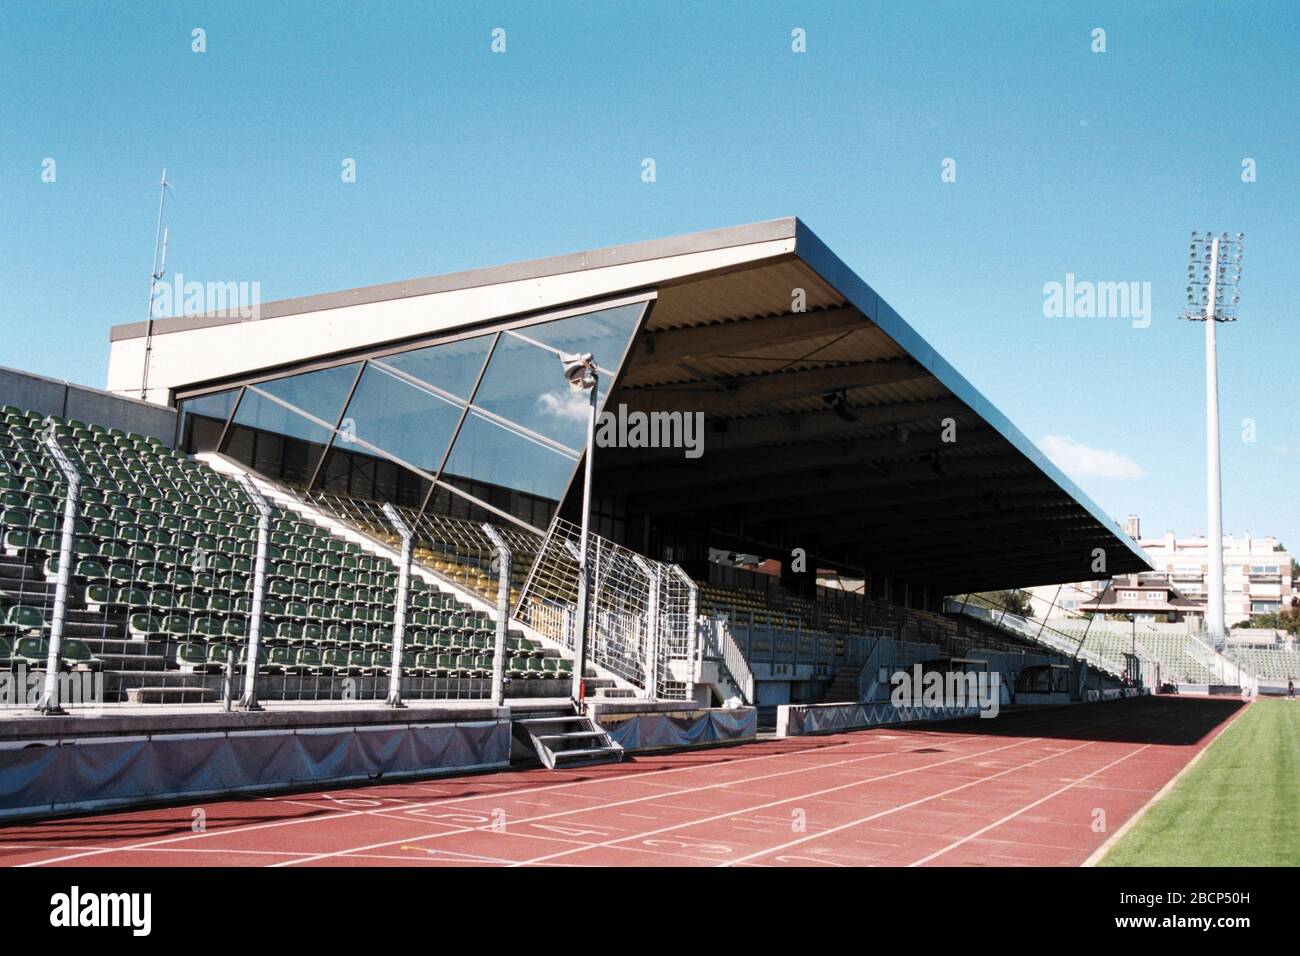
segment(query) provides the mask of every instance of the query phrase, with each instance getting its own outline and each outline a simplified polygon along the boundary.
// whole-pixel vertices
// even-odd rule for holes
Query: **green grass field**
[[[1300,804],[1300,700],[1262,699],[1256,702],[1213,742],[1194,767],[1118,842],[1100,863],[1105,866],[1300,866],[1300,828],[1297,824],[1297,808]]]

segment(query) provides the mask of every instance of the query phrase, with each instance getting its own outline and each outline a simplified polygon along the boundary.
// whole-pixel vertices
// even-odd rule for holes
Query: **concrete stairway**
[[[836,669],[832,679],[822,698],[822,702],[856,702],[859,698],[858,688],[859,680],[863,666],[860,662]]]

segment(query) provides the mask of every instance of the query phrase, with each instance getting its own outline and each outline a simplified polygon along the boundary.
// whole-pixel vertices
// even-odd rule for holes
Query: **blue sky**
[[[1275,534],[1300,551],[1297,282],[1300,271],[1300,7],[1293,3],[1012,4],[832,3],[667,4],[597,3],[34,4],[6,3],[0,34],[0,323],[2,364],[98,386],[105,381],[108,326],[145,317],[160,167],[175,184],[168,269],[196,279],[257,281],[270,300],[797,214],[1032,439],[1054,448],[1084,446],[1067,470],[1111,515],[1141,514],[1146,532],[1204,532],[1203,326],[1180,322],[1189,230],[1211,228],[1247,234],[1240,324],[1220,327],[1225,530]],[[1044,318],[1043,286],[1070,273],[1084,280],[1151,282],[1154,316],[1145,330],[1123,319]],[[343,158],[357,160],[357,183],[341,182]],[[489,50],[495,27],[506,29],[506,54]],[[206,30],[207,53],[191,52],[192,29]],[[807,53],[791,52],[792,29],[806,30]],[[1255,419],[1257,441],[1240,441],[1242,419]],[[641,181],[643,158],[656,160],[657,182]],[[943,159],[956,160],[956,182],[941,182]],[[1241,181],[1245,157],[1256,161],[1257,182]],[[1105,29],[1106,52],[1093,53],[1092,29]],[[56,160],[56,182],[41,182],[44,159]]]

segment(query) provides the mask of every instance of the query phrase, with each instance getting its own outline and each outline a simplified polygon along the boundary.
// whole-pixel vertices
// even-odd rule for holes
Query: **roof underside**
[[[597,494],[627,496],[629,513],[666,517],[707,513],[710,528],[733,528],[735,546],[801,547],[822,560],[936,588],[947,593],[1100,578],[1149,568],[1140,550],[957,374],[941,377],[949,366],[928,367],[825,279],[801,254],[749,268],[660,286],[658,301],[607,409],[624,403],[628,410],[702,412],[705,417],[704,455],[688,461],[680,449],[601,449],[597,456]],[[804,289],[806,312],[791,312],[793,289]]]

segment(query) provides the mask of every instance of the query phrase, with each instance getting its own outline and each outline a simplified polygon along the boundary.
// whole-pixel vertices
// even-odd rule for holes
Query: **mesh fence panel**
[[[647,695],[678,699],[688,697],[689,687],[684,677],[690,670],[692,583],[674,566],[650,560],[625,547],[595,535],[589,535],[589,558],[591,570],[590,623],[586,652],[589,662],[609,670]],[[581,527],[557,517],[553,522],[529,574],[515,612],[516,619],[569,649],[576,647],[578,582]]]

